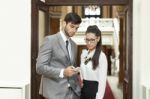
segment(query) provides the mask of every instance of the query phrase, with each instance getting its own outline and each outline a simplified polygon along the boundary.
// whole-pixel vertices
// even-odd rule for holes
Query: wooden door
[[[128,82],[127,83],[125,82],[124,87],[127,93],[128,97],[123,98],[126,99],[132,99],[132,0],[45,0],[46,2],[44,3],[39,0],[32,0],[32,9],[31,30],[31,40],[32,38],[31,47],[31,99],[44,99],[38,94],[39,88],[40,76],[36,74],[36,60],[38,52],[39,45],[39,41],[38,36],[39,36],[38,25],[38,14],[39,8],[48,8],[46,7],[57,5],[57,6],[64,5],[81,5],[79,6],[86,5],[96,4],[101,5],[124,5],[128,6],[127,22],[126,25],[127,26],[126,31],[127,35],[126,36],[126,41],[124,45],[126,49],[126,54],[125,56],[127,60],[125,68],[126,66],[127,70],[126,68],[127,75],[125,77],[127,80]],[[46,26],[45,29],[46,33],[49,33],[50,29],[49,28],[49,23],[48,24],[47,22],[49,22],[49,17],[48,13],[46,13]],[[45,11],[48,12],[48,10]]]
[[[61,18],[58,18],[50,17],[50,24],[49,22],[50,26],[50,30],[49,34],[51,35],[56,33],[59,32],[60,23],[59,19]]]

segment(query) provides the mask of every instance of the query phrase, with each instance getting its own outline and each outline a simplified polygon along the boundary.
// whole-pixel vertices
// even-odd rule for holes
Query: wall
[[[39,27],[38,25],[39,31],[38,29],[39,33],[39,39],[38,37],[39,41],[39,48],[43,42],[45,34],[46,34],[45,31],[45,19],[44,12],[43,11],[39,11]]]
[[[0,5],[0,48],[0,82],[3,83],[21,83],[30,84],[30,63],[31,43],[31,0],[1,0]]]
[[[150,1],[148,0],[132,0],[134,1],[133,4],[133,99],[142,99],[142,91],[141,87],[143,83],[147,83],[147,85],[150,85],[150,80],[148,76],[150,75],[150,71],[149,73],[150,68],[150,64],[149,60],[150,56],[149,52],[150,50],[149,43],[147,42],[150,42],[150,28],[149,30],[150,22],[150,14],[148,14],[148,10],[150,9],[150,5],[149,7]]]

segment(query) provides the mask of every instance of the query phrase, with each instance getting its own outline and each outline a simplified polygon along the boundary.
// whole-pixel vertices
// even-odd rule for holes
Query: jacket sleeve
[[[45,76],[51,78],[59,78],[60,73],[61,69],[59,68],[54,68],[54,66],[49,66],[49,63],[51,59],[52,55],[52,48],[53,46],[50,40],[50,38],[46,37],[43,44],[41,45],[38,55],[36,66],[36,71],[37,73]]]

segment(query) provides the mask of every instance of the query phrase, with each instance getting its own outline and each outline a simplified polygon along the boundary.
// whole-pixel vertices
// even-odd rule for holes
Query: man
[[[39,93],[43,95],[46,99],[78,99],[80,92],[79,80],[77,79],[78,75],[77,76],[78,73],[75,62],[77,53],[77,48],[76,44],[72,41],[70,37],[74,36],[78,29],[81,22],[81,20],[80,16],[75,13],[69,13],[65,16],[64,21],[62,31],[53,35],[47,36],[43,44],[40,48],[39,53],[37,60],[36,69],[37,73],[42,75],[40,88],[40,92]]]

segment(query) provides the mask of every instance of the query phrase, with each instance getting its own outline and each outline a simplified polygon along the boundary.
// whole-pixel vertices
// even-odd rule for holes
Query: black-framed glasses
[[[85,42],[88,44],[89,43],[95,43],[97,39],[95,38],[96,39],[90,38],[92,39],[85,38]]]

